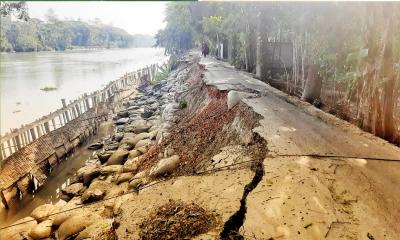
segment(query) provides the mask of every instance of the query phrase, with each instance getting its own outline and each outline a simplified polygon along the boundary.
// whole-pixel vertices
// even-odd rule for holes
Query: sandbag
[[[170,173],[178,167],[180,162],[180,159],[178,155],[173,155],[172,157],[161,159],[150,171],[150,177],[154,177],[165,174],[166,173]]]
[[[37,225],[37,221],[34,218],[30,217],[25,217],[13,223],[13,225],[17,225],[16,226],[1,230],[0,235],[0,240],[20,240],[27,239],[28,235],[28,232]]]
[[[53,205],[54,204],[44,204],[40,206],[39,206],[32,211],[30,215],[32,217],[35,219],[39,222],[47,220],[49,215],[50,215],[58,211],[59,209],[58,207]]]
[[[107,165],[114,165],[123,164],[123,163],[126,159],[129,153],[130,152],[125,149],[119,149],[113,153],[108,160],[106,164]]]
[[[72,236],[80,232],[93,223],[101,218],[98,214],[90,213],[79,213],[73,216],[72,216],[62,223],[58,229],[56,235],[58,240],[64,240],[71,236]]]
[[[29,233],[29,236],[36,240],[36,239],[40,239],[47,238],[51,236],[53,220],[47,220],[40,223],[31,229]]]

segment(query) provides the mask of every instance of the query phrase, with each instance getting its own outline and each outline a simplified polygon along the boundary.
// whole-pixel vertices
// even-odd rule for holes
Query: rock
[[[84,187],[83,183],[76,183],[71,185],[70,185],[65,188],[61,190],[62,193],[70,197],[76,196],[76,195],[80,194]]]
[[[97,180],[93,182],[92,182],[87,190],[83,193],[81,197],[81,201],[82,203],[86,203],[103,199],[104,195],[105,195],[107,190],[110,188],[112,184],[108,182],[104,181]]]
[[[142,152],[138,151],[140,150],[135,149],[133,150],[132,150],[129,152],[128,159],[131,159],[139,156],[142,155]]]
[[[113,153],[108,160],[106,164],[107,165],[112,165],[123,164],[127,157],[129,153],[127,150],[123,149],[119,149]]]
[[[158,133],[158,129],[156,130],[152,130],[154,131],[149,132],[149,139],[151,140],[155,140]]]
[[[31,217],[25,217],[13,223],[14,227],[12,227],[1,230],[0,237],[0,239],[9,240],[19,240],[28,239],[28,232],[35,227],[36,227],[37,223],[35,219]]]
[[[37,239],[49,238],[51,235],[52,231],[52,227],[53,221],[51,220],[47,220],[40,223],[31,229],[29,233],[29,236],[36,240]]]
[[[117,115],[118,118],[125,118],[129,117],[129,115],[128,111],[121,111],[123,112],[118,112]]]
[[[101,217],[96,214],[90,213],[89,214],[85,213],[80,213],[82,214],[77,214],[73,216],[72,216],[62,223],[58,229],[57,233],[56,235],[58,240],[64,240],[72,236],[77,234],[96,221],[98,221]]]
[[[123,166],[121,165],[110,165],[106,166],[102,166],[100,169],[101,174],[106,175],[116,173],[121,173],[123,170]]]
[[[149,108],[145,108],[144,112],[141,114],[142,117],[146,119],[150,117],[154,114],[154,111],[150,110]]]
[[[170,173],[178,167],[180,163],[180,159],[178,155],[174,155],[174,156],[167,158],[161,159],[150,171],[150,177],[154,177],[168,173]]]
[[[127,117],[125,118],[120,118],[114,123],[117,125],[122,125],[128,123],[130,119]]]
[[[139,148],[143,146],[147,146],[152,144],[150,143],[152,143],[150,139],[142,139],[144,140],[140,140],[135,146],[135,148]]]
[[[99,142],[95,143],[94,143],[88,146],[88,149],[93,150],[101,149],[103,146],[103,144]]]
[[[39,222],[47,220],[48,216],[53,213],[57,212],[60,209],[52,204],[44,204],[37,207],[31,212],[30,216],[37,220]]]
[[[126,173],[122,173],[118,174],[117,178],[116,183],[119,184],[123,182],[129,181],[130,179],[134,177],[134,174],[131,172],[124,172]]]
[[[123,139],[124,135],[124,133],[116,133],[114,136],[114,140],[117,142],[119,142]]]
[[[117,240],[117,236],[114,230],[113,225],[113,220],[111,219],[102,219],[98,221],[97,221],[84,229],[84,230],[80,232],[78,236],[75,238],[76,240],[91,239],[100,239],[113,240]]]

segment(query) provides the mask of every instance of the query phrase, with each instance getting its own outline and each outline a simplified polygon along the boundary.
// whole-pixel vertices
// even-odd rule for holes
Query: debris
[[[180,201],[170,200],[168,203],[160,207],[157,211],[152,214],[140,224],[140,237],[145,240],[158,239],[187,239],[209,231],[217,224],[217,217],[214,213],[210,212],[195,204],[196,203],[187,204]]]

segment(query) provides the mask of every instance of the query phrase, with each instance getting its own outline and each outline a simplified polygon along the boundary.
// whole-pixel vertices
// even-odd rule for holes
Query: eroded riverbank
[[[116,111],[113,120],[117,131],[106,139],[104,145],[90,164],[77,170],[73,180],[63,192],[63,201],[57,204],[39,206],[30,215],[15,226],[2,230],[2,237],[29,236],[35,239],[41,237],[87,239],[159,239],[167,236],[171,239],[341,239],[359,239],[376,236],[393,240],[399,231],[395,223],[398,218],[397,193],[394,186],[400,179],[394,172],[388,177],[374,169],[376,161],[363,159],[345,159],[338,157],[278,156],[286,151],[296,151],[307,154],[310,147],[326,151],[350,151],[350,146],[343,148],[337,147],[340,143],[333,137],[325,139],[326,144],[321,146],[325,132],[319,133],[320,129],[329,129],[330,133],[353,139],[348,145],[368,142],[376,149],[375,154],[394,154],[400,150],[381,142],[373,137],[360,134],[354,129],[329,125],[308,114],[302,108],[291,105],[267,85],[226,67],[222,63],[208,59],[204,65],[199,64],[199,57],[195,54],[180,58],[177,67],[161,82],[142,87],[137,95],[122,101],[124,108]],[[398,162],[380,162],[381,168],[398,168]],[[362,219],[376,219],[374,227]],[[298,131],[294,124],[302,124]],[[308,131],[310,135],[304,135],[302,131]],[[223,71],[229,71],[228,77]]]

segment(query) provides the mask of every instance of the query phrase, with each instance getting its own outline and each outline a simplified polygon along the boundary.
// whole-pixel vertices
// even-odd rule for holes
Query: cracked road
[[[205,65],[204,82],[221,90],[228,91],[232,90],[257,93],[259,97],[242,99],[242,101],[263,117],[258,128],[254,129],[267,141],[269,155],[264,161],[265,174],[261,183],[247,197],[247,213],[245,222],[241,230],[242,235],[250,239],[367,239],[372,237],[376,239],[398,239],[400,235],[400,149],[345,122],[323,113],[309,105],[305,104],[286,96],[277,90],[243,72],[237,71],[226,63],[210,58],[202,58],[200,63]],[[317,157],[313,155],[332,156],[338,157]],[[317,112],[322,118],[309,112]],[[383,161],[378,159],[388,159]]]

